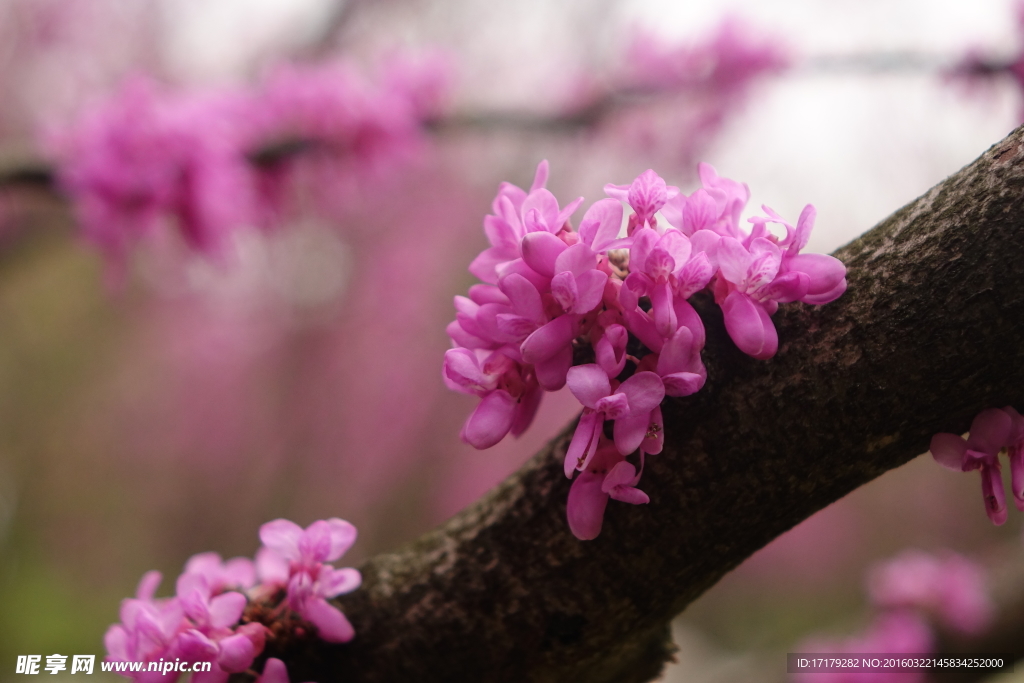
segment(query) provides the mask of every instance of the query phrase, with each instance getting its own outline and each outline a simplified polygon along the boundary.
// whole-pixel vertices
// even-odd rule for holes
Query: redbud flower
[[[1005,445],[1013,427],[1011,416],[999,409],[988,409],[978,414],[972,422],[968,440],[951,433],[940,433],[933,436],[930,446],[931,453],[939,464],[956,471],[981,470],[982,488],[987,513],[994,524],[1001,525],[1007,520],[1007,512],[998,454]]]
[[[361,575],[353,568],[336,569],[325,563],[339,559],[356,540],[356,528],[342,519],[333,518],[328,520],[318,520],[304,530],[295,523],[279,518],[260,527],[260,538],[265,547],[260,549],[255,563],[262,582],[286,586],[289,606],[297,613],[315,625],[321,638],[329,642],[347,642],[355,636],[354,629],[342,612],[326,600],[354,590],[361,584]]]
[[[939,557],[915,550],[909,550],[871,570],[868,582],[869,593],[874,604],[884,608],[917,608],[936,616],[949,628],[968,634],[977,634],[987,627],[994,615],[994,607],[985,586],[984,571],[979,565],[958,554],[948,552]]]

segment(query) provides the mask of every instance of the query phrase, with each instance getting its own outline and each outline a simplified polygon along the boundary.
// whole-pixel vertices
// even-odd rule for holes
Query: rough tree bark
[[[295,681],[646,681],[657,675],[670,653],[667,623],[732,568],[787,529],[861,485],[927,450],[930,436],[937,431],[965,432],[974,414],[986,406],[1024,405],[1024,136],[1020,128],[973,163],[835,253],[849,268],[849,291],[838,301],[821,307],[787,304],[774,316],[782,344],[776,358],[763,362],[746,357],[730,343],[715,306],[699,306],[708,330],[708,384],[697,396],[667,400],[665,452],[649,459],[643,483],[652,500],[646,507],[610,503],[603,532],[595,541],[581,542],[572,537],[564,518],[568,485],[561,464],[572,426],[484,499],[408,547],[370,559],[363,567],[364,588],[339,600],[358,632],[351,644],[329,645],[308,637],[276,639],[267,653],[284,658]]]

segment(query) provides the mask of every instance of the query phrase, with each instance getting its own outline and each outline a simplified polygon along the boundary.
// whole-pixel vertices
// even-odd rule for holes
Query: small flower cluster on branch
[[[982,490],[988,516],[995,525],[1004,524],[1008,516],[999,455],[1005,448],[1010,464],[1012,494],[1018,510],[1024,511],[1024,418],[1013,408],[1008,406],[1003,409],[986,409],[974,417],[967,440],[957,434],[941,433],[934,435],[931,441],[930,450],[935,460],[946,468],[961,472],[979,470],[982,480]]]
[[[193,555],[176,581],[176,595],[168,598],[154,598],[161,576],[156,570],[145,573],[134,598],[123,600],[120,611],[121,622],[110,627],[104,638],[109,662],[145,662],[165,661],[212,662],[212,671],[192,674],[194,683],[225,683],[231,674],[247,671],[264,649],[266,642],[280,635],[282,623],[299,622],[293,630],[313,631],[327,642],[347,642],[356,635],[344,614],[326,600],[357,589],[361,583],[360,572],[351,568],[336,569],[328,563],[338,560],[356,540],[356,527],[338,518],[314,522],[304,530],[289,520],[279,519],[263,525],[259,531],[262,544],[254,562],[246,558],[235,558],[224,563],[216,552]],[[177,678],[177,672],[143,671],[125,674],[143,683],[167,683]],[[287,681],[283,663],[279,662],[263,673],[266,680]]]
[[[828,303],[846,291],[845,266],[832,256],[799,253],[807,243],[816,214],[812,206],[805,207],[795,227],[766,206],[766,215],[751,218],[749,232],[739,222],[750,193],[746,185],[719,176],[710,165],[700,165],[701,188],[686,196],[649,169],[628,185],[606,185],[607,197],[588,207],[576,231],[568,220],[584,200],[578,198],[564,207],[546,187],[548,162],[541,162],[529,191],[503,183],[483,224],[491,245],[470,264],[470,272],[484,281],[455,299],[456,319],[446,328],[455,345],[446,353],[443,376],[450,388],[482,398],[462,429],[462,439],[480,449],[492,447],[509,433],[520,435],[533,420],[543,391],[555,391],[567,385],[584,409],[564,462],[568,478],[579,472],[569,494],[568,517],[573,534],[584,540],[598,536],[609,497],[632,504],[648,503],[648,496],[637,488],[646,455],[661,453],[664,437],[661,403],[666,396],[688,396],[703,388],[707,374],[699,355],[705,344],[705,327],[688,299],[708,288],[723,311],[728,334],[744,353],[763,360],[776,354],[778,338],[771,316],[784,302]],[[771,224],[781,225],[781,237],[768,229]],[[627,220],[623,204],[633,210]]]

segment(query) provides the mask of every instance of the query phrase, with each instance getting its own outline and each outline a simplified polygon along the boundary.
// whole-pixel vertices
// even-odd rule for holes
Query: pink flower
[[[605,440],[598,448],[587,469],[578,475],[571,486],[567,506],[567,517],[571,532],[581,540],[590,540],[598,536],[603,525],[603,517],[609,498],[632,504],[647,504],[650,498],[636,487],[642,473],[637,473],[635,467],[625,460],[613,444]]]
[[[336,569],[325,563],[339,559],[356,540],[356,528],[342,519],[333,518],[328,520],[318,520],[304,530],[295,523],[280,518],[260,526],[260,538],[264,545],[257,555],[256,566],[262,582],[286,586],[289,605],[294,611],[317,627],[320,637],[329,642],[347,642],[354,637],[355,631],[342,612],[326,600],[357,589],[361,583],[361,576],[357,570],[350,568]]]
[[[449,388],[482,397],[482,401],[467,419],[460,438],[477,448],[484,449],[495,445],[511,431],[517,437],[530,425],[540,404],[541,392],[535,377],[530,370],[512,360],[502,352],[474,352],[464,348],[455,348],[445,352],[444,379]]]
[[[1013,407],[1007,406],[1002,410],[1011,418],[1011,429],[1006,441],[1010,464],[1011,476],[1011,490],[1018,510],[1024,511],[1024,418]]]
[[[981,470],[982,488],[987,513],[994,524],[1001,525],[1007,520],[1007,512],[998,454],[1006,444],[1013,428],[1013,422],[1010,415],[1000,409],[988,409],[978,414],[972,423],[968,440],[954,434],[940,433],[933,436],[930,446],[931,453],[939,464],[956,471]]]
[[[756,217],[749,219],[756,226],[748,242],[753,238],[764,237],[774,240],[774,236],[765,227],[767,223],[772,222],[783,225],[787,233],[785,238],[778,242],[779,246],[784,248],[779,271],[781,279],[792,273],[804,274],[807,279],[807,291],[795,300],[816,305],[828,303],[836,299],[846,290],[847,282],[845,278],[846,270],[844,264],[834,257],[823,254],[799,254],[800,250],[807,245],[817,212],[813,205],[808,204],[803,210],[795,228],[767,206],[761,207],[770,215],[766,217]]]
[[[655,423],[653,412],[658,408],[665,394],[664,384],[659,376],[652,372],[638,372],[620,384],[613,390],[607,374],[596,364],[574,366],[569,370],[567,383],[572,393],[585,407],[565,458],[565,474],[570,478],[574,469],[585,470],[596,452],[605,419],[614,420],[614,442],[620,453],[624,455],[632,452],[640,446]]]
[[[608,184],[604,188],[606,194],[620,201],[628,203],[634,212],[629,221],[627,228],[627,234],[632,235],[635,229],[646,226],[657,229],[657,221],[654,215],[665,206],[666,202],[679,194],[679,188],[668,185],[654,170],[648,169],[634,180],[629,186]]]
[[[948,628],[968,634],[978,634],[986,628],[994,615],[994,608],[985,585],[984,571],[980,566],[964,557],[953,553],[936,556],[914,550],[908,550],[891,560],[872,569],[869,576],[868,587],[872,602],[882,608],[917,608],[937,616]]]
[[[535,177],[529,193],[510,183],[503,183],[492,205],[493,214],[484,218],[484,230],[492,246],[480,254],[469,266],[470,272],[484,282],[495,284],[507,266],[523,256],[523,239],[529,233],[544,232],[554,235],[562,229],[568,219],[582,202],[582,198],[573,201],[563,209],[559,209],[558,201],[551,192],[545,189],[548,173],[548,163],[545,159],[538,165]]]

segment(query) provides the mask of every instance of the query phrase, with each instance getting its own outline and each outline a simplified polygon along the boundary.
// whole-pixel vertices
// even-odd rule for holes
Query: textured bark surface
[[[937,431],[964,432],[979,409],[1024,402],[1024,129],[1019,129],[979,159],[835,254],[848,265],[849,291],[838,301],[821,307],[787,304],[774,316],[781,342],[777,356],[767,362],[747,358],[730,343],[715,306],[699,306],[707,328],[708,385],[695,396],[665,402],[666,444],[663,454],[650,458],[642,486],[651,496],[651,505],[637,507],[610,502],[602,535],[589,543],[574,539],[564,519],[569,485],[560,465],[572,425],[520,470],[475,505],[407,547],[375,557],[363,566],[364,588],[339,600],[358,632],[347,645],[328,645],[312,639],[273,644],[268,653],[284,658],[295,681],[645,681],[656,675],[670,652],[666,623],[749,555],[792,526],[861,485],[927,450],[930,436]]]

